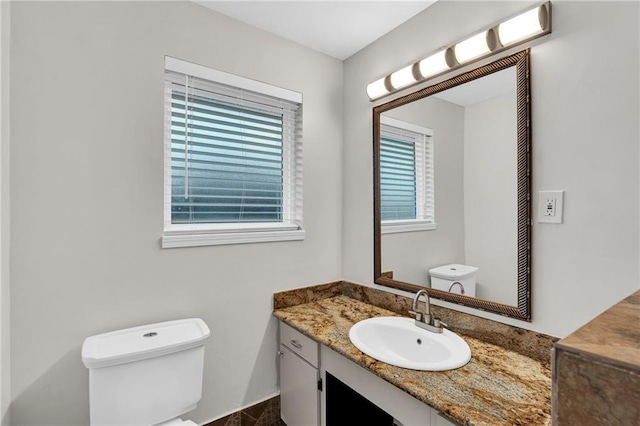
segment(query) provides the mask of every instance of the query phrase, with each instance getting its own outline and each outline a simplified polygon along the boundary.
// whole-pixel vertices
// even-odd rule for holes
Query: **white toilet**
[[[179,416],[196,408],[202,394],[204,346],[211,332],[201,319],[195,318],[145,325],[92,336],[85,339],[82,349],[82,361],[90,371],[90,425],[95,426],[142,426],[197,425],[193,422],[181,420]]]

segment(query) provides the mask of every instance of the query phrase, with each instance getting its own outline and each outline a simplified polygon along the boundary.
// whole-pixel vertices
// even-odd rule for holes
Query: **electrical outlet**
[[[538,208],[538,223],[553,223],[560,224],[563,220],[563,201],[564,191],[539,191]]]
[[[545,209],[544,214],[544,215],[548,217],[550,216],[552,217],[556,215],[556,200],[555,198],[551,198],[545,197],[544,201],[544,205],[543,208]]]

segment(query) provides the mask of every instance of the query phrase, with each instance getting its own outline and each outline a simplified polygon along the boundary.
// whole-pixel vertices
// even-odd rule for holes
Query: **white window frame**
[[[384,127],[389,127],[422,135],[416,144],[415,166],[416,174],[416,219],[396,220],[381,220],[381,233],[385,234],[431,230],[437,229],[435,218],[435,195],[434,172],[434,134],[432,129],[382,115],[381,120],[381,133]]]
[[[285,217],[283,223],[235,223],[213,224],[171,224],[171,212],[172,176],[171,169],[171,127],[167,124],[166,111],[170,106],[165,105],[163,120],[165,124],[164,137],[164,230],[162,238],[162,248],[188,247],[232,244],[304,240],[305,232],[302,222],[302,138],[286,137],[283,143],[283,212]],[[165,56],[165,71],[171,71],[229,86],[297,103],[302,105],[302,94],[297,92],[224,72],[174,58]]]

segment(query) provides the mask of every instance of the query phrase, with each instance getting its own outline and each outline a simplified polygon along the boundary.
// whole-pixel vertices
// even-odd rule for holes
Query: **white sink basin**
[[[399,367],[416,370],[431,371],[440,371],[449,370],[461,367],[469,362],[471,355],[470,347],[460,336],[446,329],[441,334],[425,330],[415,325],[415,319],[401,317],[376,317],[361,321],[352,326],[349,333],[349,337],[354,346],[374,359]]]

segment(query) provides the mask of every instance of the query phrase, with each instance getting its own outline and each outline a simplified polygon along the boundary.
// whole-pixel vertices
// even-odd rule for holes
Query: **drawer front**
[[[300,356],[316,368],[318,367],[318,343],[291,327],[280,321],[280,342],[292,351]]]

